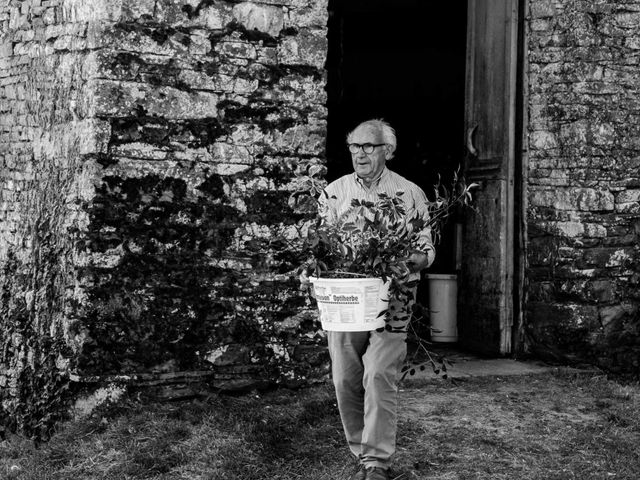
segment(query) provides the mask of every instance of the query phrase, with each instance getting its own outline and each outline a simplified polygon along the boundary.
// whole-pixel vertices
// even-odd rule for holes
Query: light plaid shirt
[[[407,218],[411,218],[416,212],[425,220],[429,218],[428,201],[426,196],[422,189],[412,182],[385,167],[378,178],[372,182],[371,186],[367,188],[360,178],[354,173],[345,175],[329,184],[326,188],[327,197],[321,197],[321,214],[331,223],[339,223],[353,210],[351,203],[353,199],[364,200],[372,202],[378,201],[380,192],[394,197],[398,192],[403,192],[403,198],[405,205]],[[428,226],[420,232],[421,241],[420,242],[424,249],[423,253],[427,254],[430,265],[435,257],[435,249],[432,242],[431,230]],[[414,273],[409,276],[410,280],[420,278],[420,273]]]

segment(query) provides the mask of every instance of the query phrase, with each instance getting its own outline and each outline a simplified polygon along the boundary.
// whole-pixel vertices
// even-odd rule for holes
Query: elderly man
[[[389,478],[388,470],[396,445],[397,403],[397,384],[400,370],[406,354],[406,320],[398,320],[410,312],[412,301],[407,303],[392,299],[390,307],[392,327],[404,327],[400,333],[388,331],[341,332],[328,331],[328,342],[332,365],[332,374],[342,423],[350,450],[359,460],[359,470],[352,476],[353,480],[384,480]],[[408,216],[416,212],[428,217],[427,197],[418,186],[388,169],[385,164],[395,155],[396,137],[394,129],[383,120],[369,120],[361,124],[347,136],[347,144],[352,157],[354,173],[346,175],[328,185],[326,189],[327,196],[322,209],[328,220],[337,222],[349,213],[352,199],[376,201],[381,193],[393,196],[402,190]],[[409,270],[401,281],[409,282],[418,279],[420,270],[430,265],[435,255],[429,228],[421,232],[425,251],[413,255],[406,260]]]

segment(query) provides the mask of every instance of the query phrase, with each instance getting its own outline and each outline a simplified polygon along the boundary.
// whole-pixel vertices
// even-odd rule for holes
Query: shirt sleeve
[[[435,249],[432,237],[431,227],[427,225],[419,232],[418,248],[428,256],[428,266],[432,264],[435,258]],[[414,208],[419,217],[423,219],[427,224],[430,218],[429,207],[429,203],[425,193],[418,187],[414,191]]]

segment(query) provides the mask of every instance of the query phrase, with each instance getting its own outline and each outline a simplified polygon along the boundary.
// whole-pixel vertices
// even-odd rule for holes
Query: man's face
[[[390,157],[388,145],[376,146],[371,154],[365,154],[361,147],[356,153],[351,153],[353,168],[358,177],[366,181],[371,182],[381,173],[385,166],[386,160]],[[384,142],[381,132],[373,126],[366,125],[356,128],[349,143],[362,144],[368,143],[371,144],[380,144]]]

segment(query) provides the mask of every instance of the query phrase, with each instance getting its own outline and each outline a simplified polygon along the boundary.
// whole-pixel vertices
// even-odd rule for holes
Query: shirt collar
[[[364,183],[364,182],[354,171],[353,176],[357,184],[358,184],[363,188],[367,189],[375,186],[377,187],[380,183],[381,181],[388,173],[387,167],[385,166],[378,176],[371,182],[371,187],[367,187]]]

